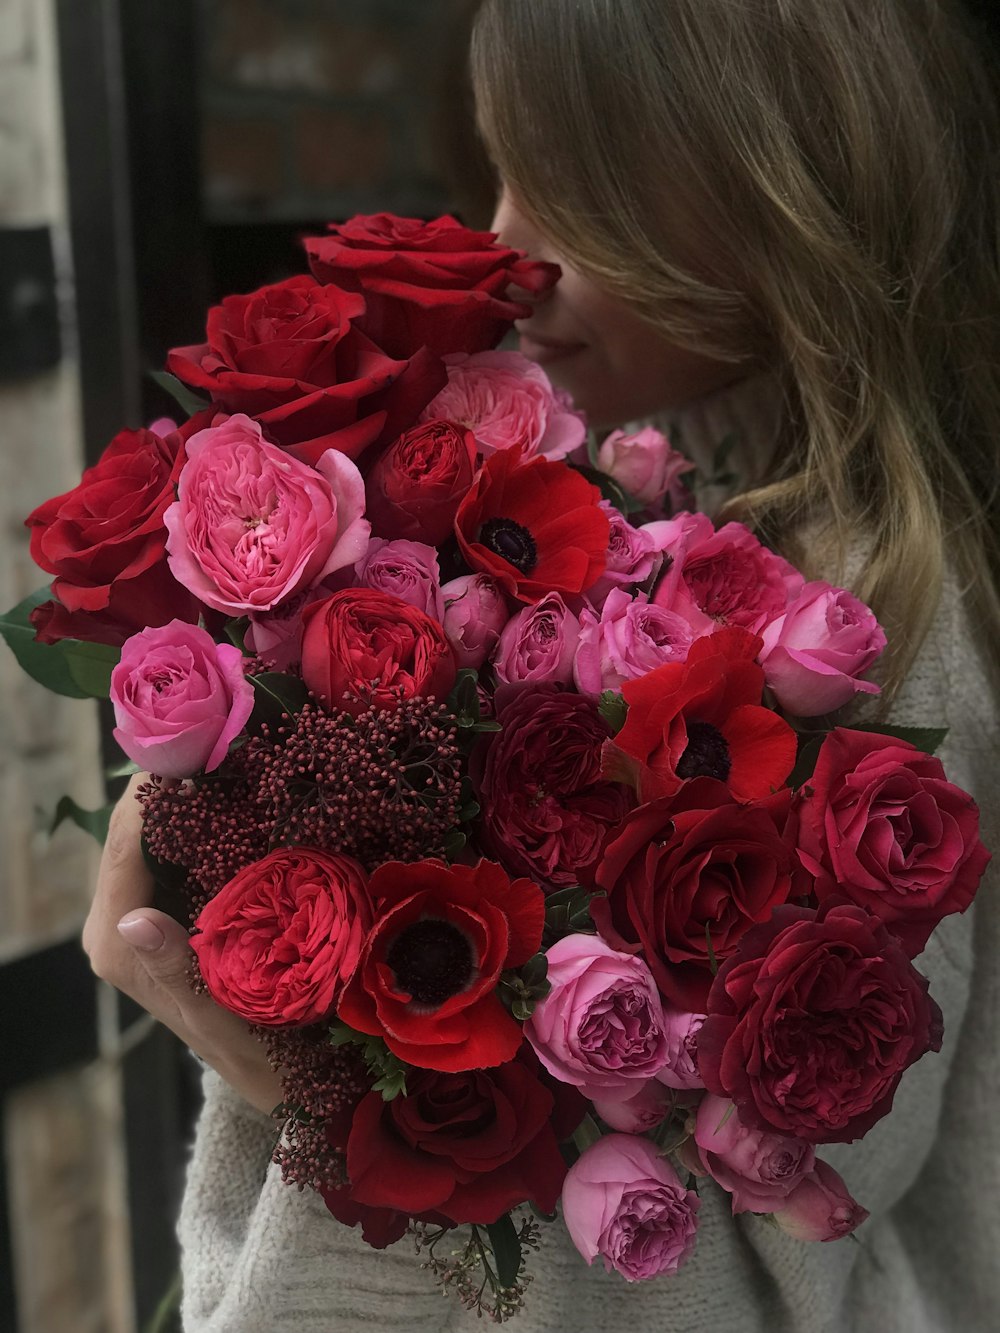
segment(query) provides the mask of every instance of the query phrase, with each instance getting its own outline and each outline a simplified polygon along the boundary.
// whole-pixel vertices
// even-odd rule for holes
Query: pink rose
[[[793,1191],[814,1168],[816,1161],[813,1146],[799,1139],[745,1126],[740,1121],[733,1103],[722,1097],[708,1095],[702,1100],[697,1113],[694,1137],[701,1152],[701,1159],[708,1172],[732,1197],[733,1214],[744,1212],[770,1213],[783,1206]]]
[[[283,672],[299,662],[301,656],[302,616],[305,607],[330,595],[331,590],[320,583],[284,601],[271,611],[260,615],[251,615],[244,641],[249,651],[259,656],[271,670]]]
[[[601,501],[599,507],[608,518],[610,526],[605,572],[587,591],[586,598],[592,606],[599,609],[613,588],[630,586],[645,581],[658,569],[662,561],[657,540],[657,529],[666,525],[651,524],[644,528],[635,528],[610,501]]]
[[[575,934],[563,938],[547,950],[549,991],[524,1025],[524,1032],[542,1063],[560,1082],[578,1086],[585,1097],[624,1101],[663,1067],[666,1049],[662,1004],[651,972],[640,957],[615,951],[596,935]]]
[[[313,469],[264,441],[259,423],[239,413],[219,425],[195,433],[186,443],[188,461],[180,472],[177,501],[166,510],[168,564],[175,578],[206,604],[231,616],[265,612],[364,556],[371,528],[364,518],[364,484],[356,465],[336,450],[327,450]]]
[[[560,594],[554,591],[518,613],[507,623],[500,636],[498,646],[493,658],[493,665],[498,681],[505,683],[546,683],[569,684],[573,676],[573,663],[581,628],[576,616],[569,610]]]
[[[667,1062],[655,1077],[669,1088],[684,1090],[700,1089],[704,1087],[697,1065],[697,1037],[705,1018],[704,1014],[686,1012],[669,1005],[664,1005],[664,1015],[667,1038]]]
[[[491,655],[499,641],[500,634],[509,617],[506,600],[498,584],[485,574],[472,574],[457,578],[444,585],[442,592],[445,610],[443,623],[446,634],[454,647],[459,667],[477,669]]]
[[[419,609],[441,623],[444,617],[444,601],[441,588],[437,554],[434,548],[423,543],[404,540],[388,541],[373,537],[369,542],[367,551],[356,567],[358,585],[386,592]]]
[[[623,1133],[642,1134],[660,1124],[677,1103],[676,1094],[660,1081],[658,1074],[655,1078],[648,1080],[634,1093],[623,1101],[609,1100],[598,1097],[593,1100],[594,1111],[612,1129]]]
[[[110,694],[116,718],[115,739],[129,759],[165,778],[184,778],[219,767],[231,743],[241,731],[253,709],[254,691],[244,674],[242,653],[233,645],[216,643],[206,631],[176,619],[164,626],[144,630],[126,640],[119,663],[112,672]]]
[[[579,639],[572,674],[580,693],[597,697],[605,690],[618,690],[624,681],[633,679],[669,662],[685,660],[694,636],[690,626],[682,617],[650,603],[645,595],[633,597],[621,588],[614,588],[609,593],[599,616],[587,608],[581,610]]]
[[[587,430],[582,415],[574,410],[565,395],[554,388],[542,368],[517,352],[488,351],[471,355],[459,354],[447,356],[448,382],[422,414],[422,422],[438,418],[458,423],[474,432],[480,451],[487,456],[501,449],[522,448],[524,461],[541,454],[550,459],[563,459],[583,442]]]
[[[600,446],[596,462],[598,469],[616,481],[630,497],[648,506],[662,499],[676,484],[682,474],[692,469],[692,463],[683,455],[672,448],[666,435],[652,427],[646,427],[634,433],[617,430],[608,435]]]
[[[873,663],[886,646],[886,636],[870,609],[845,589],[835,588],[822,580],[806,584],[786,611],[762,630],[764,645],[760,658],[768,684],[782,708],[801,717],[810,717],[834,711],[849,701],[857,692],[879,693],[878,685],[858,679]]]
[[[685,1189],[673,1168],[647,1138],[612,1133],[590,1146],[570,1169],[563,1186],[562,1201],[564,1219],[573,1243],[589,1265],[599,1253],[608,1272],[616,1271],[629,1281],[639,1281],[678,1271],[692,1253],[695,1244],[700,1202],[696,1193]]]
[[[799,1240],[820,1242],[837,1240],[851,1233],[867,1219],[870,1213],[853,1199],[839,1174],[824,1161],[817,1159],[812,1172],[804,1178],[786,1200],[782,1208],[772,1213],[774,1220],[783,1231]]]

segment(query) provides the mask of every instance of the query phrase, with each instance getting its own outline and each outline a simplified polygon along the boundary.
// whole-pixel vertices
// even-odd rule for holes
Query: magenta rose
[[[695,1246],[700,1202],[696,1193],[685,1189],[672,1166],[649,1140],[631,1135],[610,1134],[587,1148],[567,1174],[562,1193],[563,1216],[573,1243],[589,1265],[600,1254],[607,1272],[617,1271],[628,1281],[645,1280],[678,1271],[690,1256]]]
[[[620,588],[613,588],[608,594],[599,615],[585,607],[579,615],[580,630],[573,667],[573,679],[581,693],[597,698],[604,690],[618,690],[625,681],[634,679],[668,662],[685,661],[694,636],[690,626],[684,618],[650,603],[645,595],[632,596]]]
[[[651,524],[638,528],[631,524],[619,510],[608,501],[602,500],[599,506],[608,519],[610,528],[605,570],[600,579],[586,591],[587,601],[598,610],[614,588],[632,587],[649,579],[662,565],[659,541],[660,530],[666,524]]]
[[[168,778],[187,778],[200,771],[211,772],[219,766],[253,710],[254,692],[244,673],[242,654],[233,644],[217,644],[205,630],[176,619],[165,626],[147,629],[128,639],[111,677],[110,696],[116,718],[115,739],[127,756],[142,767]]]
[[[833,900],[815,910],[789,906],[777,907],[768,922],[746,933],[736,953],[721,966],[709,995],[708,1014],[698,1036],[698,1066],[710,1093],[733,1101],[744,1125],[813,1142],[849,1142],[861,1137],[889,1111],[903,1072],[929,1050],[940,1050],[943,1023],[939,1008],[928,994],[928,981],[915,970],[899,944],[875,918],[858,906]]]
[[[377,536],[412,540],[439,546],[450,536],[459,505],[472,484],[477,460],[476,438],[467,428],[441,420],[430,420],[405,432],[378,459],[366,479],[367,515]]]
[[[493,658],[493,666],[498,681],[505,683],[539,683],[570,684],[573,674],[573,665],[579,634],[579,622],[559,593],[553,591],[533,605],[520,611],[508,621],[501,634]]]
[[[773,1219],[782,1231],[798,1240],[810,1242],[825,1242],[837,1240],[854,1232],[868,1217],[870,1213],[853,1199],[839,1174],[829,1164],[817,1159],[813,1169],[797,1186],[784,1202],[783,1206],[772,1213]]]
[[[624,1101],[662,1068],[667,1054],[661,1001],[649,969],[639,958],[614,951],[595,935],[573,934],[559,940],[547,950],[549,991],[524,1024],[524,1033],[544,1066],[561,1082],[578,1087],[585,1097]]]
[[[443,623],[446,635],[452,644],[460,667],[478,669],[493,652],[498,644],[501,631],[509,618],[507,603],[500,586],[489,576],[482,574],[459,576],[443,586],[442,593],[445,609]]]
[[[815,881],[815,895],[822,901],[835,895],[845,896],[882,920],[913,958],[921,952],[934,928],[947,915],[968,909],[991,857],[979,837],[979,810],[969,795],[948,781],[941,762],[899,739],[837,727],[824,741],[803,799],[797,803],[799,859]]]
[[[816,1161],[812,1145],[797,1138],[743,1126],[731,1102],[709,1094],[701,1102],[697,1112],[694,1135],[704,1166],[715,1181],[732,1196],[733,1214],[744,1212],[771,1213],[784,1205],[792,1192],[814,1168]]]
[[[372,917],[366,877],[360,865],[347,856],[305,847],[281,848],[238,872],[200,912],[192,942],[207,989],[219,1004],[252,1023],[264,1026],[303,1026],[331,1016],[344,986],[356,966]]]
[[[510,448],[520,449],[525,462],[540,454],[551,460],[564,458],[583,442],[587,430],[582,415],[575,411],[564,394],[554,388],[542,368],[516,352],[483,352],[471,355],[457,354],[446,358],[448,382],[422,415],[422,421],[441,418],[464,425],[474,433],[480,452],[486,455]]]
[[[175,578],[208,605],[231,616],[265,612],[307,590],[333,572],[356,562],[366,551],[370,528],[364,517],[364,484],[356,465],[335,450],[326,451],[314,470],[263,440],[259,423],[244,415],[234,415],[221,424],[196,433],[186,442],[188,460],[179,477],[177,501],[164,514],[169,564]]]
[[[616,481],[629,496],[647,507],[653,505],[676,487],[682,475],[692,470],[693,465],[686,457],[672,448],[666,436],[654,427],[645,427],[636,432],[613,431],[602,441],[596,461],[597,468]]]
[[[676,1090],[691,1090],[704,1088],[704,1084],[697,1066],[697,1037],[705,1018],[705,1014],[685,1012],[670,1005],[664,1005],[664,1016],[667,1041],[667,1061],[656,1077],[666,1086]]]
[[[419,609],[439,622],[444,620],[444,608],[437,555],[434,548],[423,543],[401,540],[389,541],[371,538],[366,553],[356,567],[357,585],[386,592]]]

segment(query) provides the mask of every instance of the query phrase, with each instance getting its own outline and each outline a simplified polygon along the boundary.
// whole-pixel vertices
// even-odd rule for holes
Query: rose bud
[[[129,759],[165,778],[187,778],[200,771],[210,772],[219,766],[252,712],[255,692],[244,674],[242,654],[233,644],[216,644],[208,632],[176,619],[165,626],[147,629],[127,639],[111,678],[110,696],[116,717],[115,738]]]
[[[785,1205],[792,1193],[816,1165],[815,1152],[811,1145],[797,1138],[749,1128],[742,1124],[733,1104],[724,1098],[707,1095],[698,1108],[694,1137],[701,1152],[701,1160],[711,1176],[731,1195],[733,1213],[748,1212],[767,1213]]]
[[[444,609],[437,554],[434,548],[421,542],[373,538],[364,557],[356,566],[357,583],[361,586],[376,589],[394,596],[415,607],[439,622],[443,621]]]
[[[622,1101],[607,1100],[599,1097],[593,1099],[593,1105],[597,1115],[612,1129],[627,1134],[642,1134],[660,1124],[676,1103],[675,1094],[656,1078],[649,1080],[631,1096]]]
[[[798,1240],[822,1242],[836,1240],[850,1234],[867,1219],[870,1213],[853,1199],[839,1174],[823,1160],[816,1160],[814,1168],[788,1197],[783,1207],[771,1215],[781,1229]]]
[[[580,629],[578,619],[568,608],[559,593],[553,592],[518,613],[509,621],[501,633],[493,664],[498,681],[505,683],[542,683],[569,684],[573,675],[573,665]]]
[[[705,1014],[685,1012],[665,1003],[664,1011],[667,1039],[667,1061],[656,1077],[660,1082],[673,1089],[682,1090],[702,1089],[704,1085],[697,1068],[697,1036],[705,1018]]]
[[[666,436],[654,427],[646,427],[632,434],[621,430],[611,432],[601,444],[596,461],[598,469],[616,481],[630,497],[649,507],[659,500],[677,483],[680,476],[693,468],[690,460],[672,448]]]
[[[475,436],[466,428],[437,418],[405,431],[375,463],[367,479],[367,515],[377,536],[408,539],[438,546],[451,534],[457,507],[472,483],[477,455]]]
[[[458,577],[445,585],[442,590],[445,609],[443,623],[445,632],[453,647],[460,667],[476,669],[492,654],[499,640],[500,633],[509,618],[507,604],[499,585],[487,575],[475,574]]]

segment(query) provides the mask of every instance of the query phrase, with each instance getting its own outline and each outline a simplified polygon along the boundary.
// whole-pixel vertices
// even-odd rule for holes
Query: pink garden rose
[[[602,500],[599,506],[609,520],[610,527],[605,572],[586,592],[587,601],[596,609],[600,609],[612,589],[618,587],[629,587],[649,579],[663,562],[658,541],[660,531],[667,524],[650,524],[640,529],[631,524],[619,510],[608,501]]]
[[[810,717],[834,711],[849,701],[857,692],[879,693],[878,685],[859,679],[886,647],[886,635],[869,608],[845,589],[836,588],[821,580],[806,584],[786,611],[762,630],[764,645],[760,658],[768,684],[782,708],[800,717]]]
[[[644,1280],[678,1271],[690,1256],[695,1244],[700,1202],[696,1193],[685,1189],[673,1168],[649,1140],[631,1135],[611,1134],[589,1146],[567,1173],[562,1192],[563,1216],[573,1243],[589,1265],[600,1254],[607,1271],[617,1271],[628,1281]]]
[[[336,450],[327,450],[314,469],[264,441],[259,423],[239,413],[219,425],[194,433],[186,444],[188,460],[180,474],[177,500],[165,512],[168,560],[173,576],[206,604],[230,616],[266,612],[365,555],[371,526],[364,518],[364,484],[356,465]]]
[[[471,430],[483,455],[510,448],[521,448],[525,461],[541,454],[551,460],[564,458],[583,442],[587,430],[582,415],[573,409],[565,395],[553,387],[543,369],[517,352],[488,351],[470,355],[456,354],[446,357],[448,382],[424,412],[420,420],[445,419]]]
[[[116,718],[115,739],[129,759],[165,778],[184,778],[219,767],[231,743],[242,730],[253,709],[254,690],[244,675],[242,654],[233,644],[216,644],[208,632],[175,619],[167,625],[144,630],[126,640],[119,663],[112,672],[110,695]]]
[[[691,627],[683,617],[650,603],[644,594],[633,597],[622,588],[613,588],[609,593],[599,615],[585,607],[581,612],[579,637],[573,666],[573,678],[580,693],[596,697],[606,690],[618,690],[625,681],[633,679],[669,662],[684,661],[694,637]]]
[[[667,1061],[656,1077],[660,1082],[673,1089],[686,1090],[700,1089],[704,1087],[697,1065],[697,1037],[705,1018],[704,1014],[686,1012],[665,1003],[664,1011],[667,1039]]]
[[[785,1201],[783,1207],[772,1213],[773,1219],[785,1233],[801,1241],[822,1242],[838,1240],[854,1232],[868,1217],[870,1213],[853,1199],[840,1175],[824,1161],[817,1159],[813,1169],[798,1185]]]
[[[731,1100],[707,1094],[698,1107],[694,1136],[707,1171],[732,1197],[733,1214],[744,1212],[771,1213],[784,1206],[792,1192],[812,1171],[817,1162],[813,1146],[799,1139],[745,1126],[741,1122]]]
[[[457,577],[443,586],[442,593],[445,608],[443,623],[446,634],[454,647],[459,667],[478,669],[493,652],[499,641],[500,634],[509,617],[506,600],[499,585],[487,575],[479,573]]]
[[[598,1097],[593,1099],[594,1111],[612,1129],[623,1133],[642,1134],[654,1128],[663,1121],[677,1103],[676,1094],[661,1082],[659,1076],[648,1080],[635,1092],[624,1101],[611,1100]]]
[[[596,935],[576,934],[564,937],[547,950],[549,993],[537,1004],[523,1031],[543,1064],[560,1082],[577,1086],[585,1097],[624,1101],[661,1069],[667,1056],[662,1005],[653,976],[641,958],[613,950]]]
[[[681,476],[692,469],[691,461],[672,448],[666,436],[654,427],[645,427],[634,433],[619,430],[611,432],[601,444],[596,461],[598,469],[616,481],[629,496],[649,507],[662,499],[678,482]]]
[[[419,609],[440,623],[444,617],[444,601],[441,588],[437,553],[433,547],[423,543],[404,540],[387,541],[379,538],[371,538],[365,554],[356,567],[357,585],[384,591]]]
[[[573,676],[573,664],[580,632],[579,620],[569,609],[559,593],[553,591],[533,605],[518,612],[503,628],[493,659],[493,665],[498,681],[506,683],[544,683],[569,684]]]

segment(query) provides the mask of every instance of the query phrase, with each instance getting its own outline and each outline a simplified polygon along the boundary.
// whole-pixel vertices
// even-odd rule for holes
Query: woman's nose
[[[539,261],[559,262],[552,247],[517,206],[508,189],[503,187],[489,229],[496,233],[501,244],[525,253],[529,259]],[[513,287],[508,290],[508,296],[515,300],[524,300],[536,304],[550,294],[552,288],[540,293],[532,293]]]

